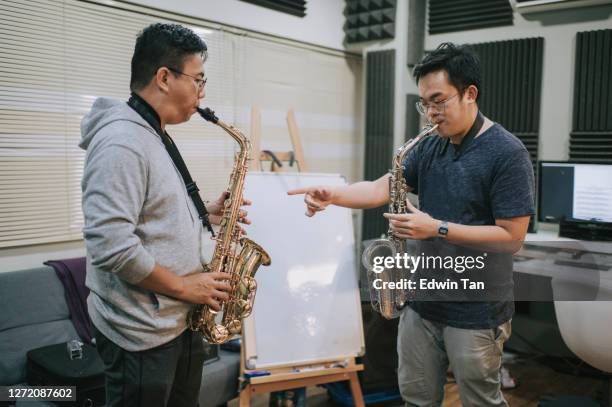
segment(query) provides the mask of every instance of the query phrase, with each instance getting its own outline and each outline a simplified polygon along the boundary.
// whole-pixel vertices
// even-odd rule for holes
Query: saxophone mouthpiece
[[[432,134],[439,126],[439,124],[435,123],[428,122],[423,128],[422,134]]]
[[[438,123],[430,122],[428,120],[424,127],[425,130],[431,130],[436,129],[439,125]]]
[[[198,107],[197,110],[200,115],[206,120],[212,122],[216,124],[219,120],[217,116],[215,115],[214,111],[209,108],[208,107],[203,109]]]

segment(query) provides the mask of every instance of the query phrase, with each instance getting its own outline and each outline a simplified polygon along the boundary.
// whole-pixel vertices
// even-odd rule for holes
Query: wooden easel
[[[243,337],[243,344],[241,349],[240,372],[240,407],[249,407],[252,395],[312,386],[322,384],[348,380],[355,406],[360,407],[364,406],[363,396],[358,379],[357,372],[363,370],[363,364],[356,364],[354,356],[340,360],[323,360],[304,364],[288,365],[266,368],[267,375],[247,378],[247,374],[255,371],[246,369],[244,348],[245,342]],[[253,107],[251,113],[251,140],[253,149],[251,170],[259,171],[261,162],[272,162],[271,170],[275,172],[282,172],[282,168],[274,164],[274,160],[270,155],[260,151],[261,131],[261,115],[258,107]],[[287,123],[293,148],[293,152],[273,152],[273,155],[281,161],[289,162],[293,161],[297,162],[299,172],[306,172],[307,168],[294,112],[291,108],[287,114]]]
[[[271,162],[271,171],[276,172],[282,172],[282,168],[279,164],[282,162],[297,163],[298,171],[303,172],[308,171],[301,142],[294,111],[291,108],[287,113],[287,123],[293,151],[285,152],[271,152],[261,151],[261,114],[258,107],[253,106],[251,110],[251,138],[253,154],[250,169],[252,171],[259,171],[262,162]],[[273,158],[278,158],[278,162]]]
[[[270,375],[246,378],[246,374],[253,371],[245,369],[245,361],[244,350],[241,350],[240,379],[240,407],[249,407],[252,395],[312,386],[341,381],[349,381],[355,407],[364,407],[363,396],[358,379],[357,372],[363,370],[363,365],[355,363],[355,358],[348,358],[340,361],[336,360],[322,361],[305,365],[283,366],[265,369]]]

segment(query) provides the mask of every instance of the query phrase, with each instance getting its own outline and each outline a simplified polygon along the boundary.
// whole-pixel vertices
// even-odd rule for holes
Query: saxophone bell
[[[392,319],[398,317],[401,310],[405,305],[407,298],[403,289],[399,294],[387,288],[389,283],[401,282],[403,271],[394,266],[392,267],[386,267],[385,262],[386,257],[395,259],[397,254],[403,252],[403,242],[398,240],[384,239],[373,240],[364,250],[362,257],[362,264],[366,269],[372,308],[386,319]]]

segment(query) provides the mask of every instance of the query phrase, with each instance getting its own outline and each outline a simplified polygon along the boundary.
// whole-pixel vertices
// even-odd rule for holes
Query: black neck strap
[[[453,145],[453,159],[454,161],[460,158],[461,154],[465,151],[469,144],[470,144],[481,129],[484,123],[484,115],[479,111],[471,127],[463,138],[460,144],[451,144],[449,137],[446,141],[440,152],[440,155],[445,155],[449,145]]]
[[[135,111],[155,130],[160,137],[166,149],[182,177],[186,187],[188,195],[191,197],[204,227],[211,233],[214,238],[215,235],[210,222],[208,212],[198,192],[199,189],[191,177],[187,167],[175,143],[166,132],[162,130],[159,116],[155,110],[143,99],[135,93],[132,93],[130,98],[127,103]]]
[[[454,153],[453,160],[457,160],[470,144],[481,129],[484,123],[484,116],[479,110],[477,115],[471,127],[463,138],[460,144],[456,145],[453,145],[454,149]]]

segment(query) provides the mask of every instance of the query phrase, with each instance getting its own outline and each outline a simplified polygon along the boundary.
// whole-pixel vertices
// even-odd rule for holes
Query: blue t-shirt
[[[434,135],[425,139],[409,153],[404,162],[404,175],[408,184],[419,197],[420,210],[438,220],[467,225],[495,225],[495,219],[530,215],[534,213],[534,174],[528,151],[520,140],[496,123],[476,138],[467,138],[459,145],[451,144],[449,140]],[[510,319],[514,311],[514,301],[471,301],[413,301],[409,304],[423,318],[459,328],[472,329],[482,329],[493,328]],[[512,254],[497,254],[490,258],[496,262],[496,279],[500,277],[511,295],[504,298],[512,298]],[[425,247],[431,242],[416,242]]]

